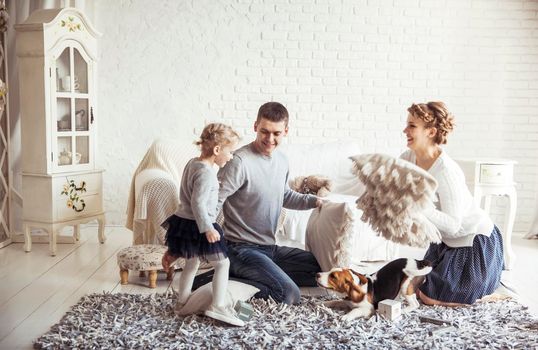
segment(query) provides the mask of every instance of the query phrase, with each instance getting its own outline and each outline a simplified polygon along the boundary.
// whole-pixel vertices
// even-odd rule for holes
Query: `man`
[[[315,275],[321,269],[315,258],[310,252],[295,248],[275,246],[275,232],[282,207],[301,210],[313,208],[321,204],[321,200],[316,196],[297,193],[288,187],[288,161],[286,156],[276,149],[288,132],[288,110],[279,102],[268,102],[260,107],[254,127],[256,138],[253,142],[244,146],[236,151],[233,158],[218,174],[220,183],[219,198],[219,208],[222,204],[225,221],[223,227],[228,246],[230,263],[230,277],[255,286],[261,290],[255,297],[266,298],[271,297],[276,301],[291,304],[299,303],[300,297],[299,286],[316,286]]]

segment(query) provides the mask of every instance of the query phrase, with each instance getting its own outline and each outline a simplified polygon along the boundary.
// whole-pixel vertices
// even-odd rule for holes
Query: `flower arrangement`
[[[78,187],[76,185],[74,181],[67,179],[67,183],[63,187],[62,195],[67,195],[68,199],[66,203],[68,208],[72,208],[75,212],[79,212],[83,211],[86,205],[83,198],[82,200],[79,195],[86,191],[86,182],[82,181]]]

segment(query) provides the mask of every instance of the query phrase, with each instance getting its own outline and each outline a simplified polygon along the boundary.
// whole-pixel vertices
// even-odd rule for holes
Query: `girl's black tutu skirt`
[[[187,259],[197,257],[205,261],[212,261],[224,259],[228,256],[222,228],[217,223],[213,223],[214,228],[219,232],[221,239],[214,243],[209,243],[206,237],[205,233],[200,233],[197,226],[196,221],[173,215],[160,225],[167,230],[166,237],[166,244],[168,247],[169,253],[176,257],[182,257]]]

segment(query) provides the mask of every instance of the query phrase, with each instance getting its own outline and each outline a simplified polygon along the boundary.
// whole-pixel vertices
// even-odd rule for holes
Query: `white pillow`
[[[209,307],[212,302],[213,297],[212,290],[212,282],[210,282],[197,289],[190,295],[182,309],[177,311],[177,315],[184,316],[192,314],[202,313]],[[258,288],[238,281],[230,280],[228,283],[226,302],[228,306],[234,307],[237,301],[246,301],[255,295],[259,290]]]
[[[328,202],[313,210],[308,222],[306,230],[306,239],[305,246],[307,250],[313,253],[323,271],[328,271],[335,267],[348,267],[351,263],[351,249],[353,245],[353,216],[352,207],[347,203],[340,203]]]
[[[437,186],[436,180],[425,170],[405,160],[381,154],[365,154],[351,157],[350,158],[354,163],[354,170],[359,179],[366,185],[366,190],[357,202],[357,207],[363,210],[362,220],[369,223],[375,231],[381,234],[387,239],[412,246],[425,247],[431,242],[438,243],[441,239],[438,229],[424,216],[423,211],[433,209],[433,200]]]

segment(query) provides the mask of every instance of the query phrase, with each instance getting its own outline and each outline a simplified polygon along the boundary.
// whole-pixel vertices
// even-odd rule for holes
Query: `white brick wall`
[[[128,187],[132,173],[151,141],[158,137],[178,137],[188,148],[205,121],[220,120],[233,124],[249,140],[253,137],[252,126],[259,104],[274,99],[285,104],[291,113],[290,143],[315,143],[337,140],[355,140],[367,152],[384,152],[396,155],[406,148],[402,132],[407,107],[413,102],[444,100],[456,115],[457,127],[446,149],[454,157],[502,157],[519,161],[514,175],[519,185],[516,231],[527,231],[533,214],[538,167],[538,2],[522,0],[453,0],[377,1],[249,0],[133,1],[115,1],[97,0],[95,7],[96,27],[105,34],[101,40],[100,81],[100,163],[106,170],[106,207],[110,224],[123,224]],[[496,221],[501,224],[505,200],[499,198],[493,211]]]

